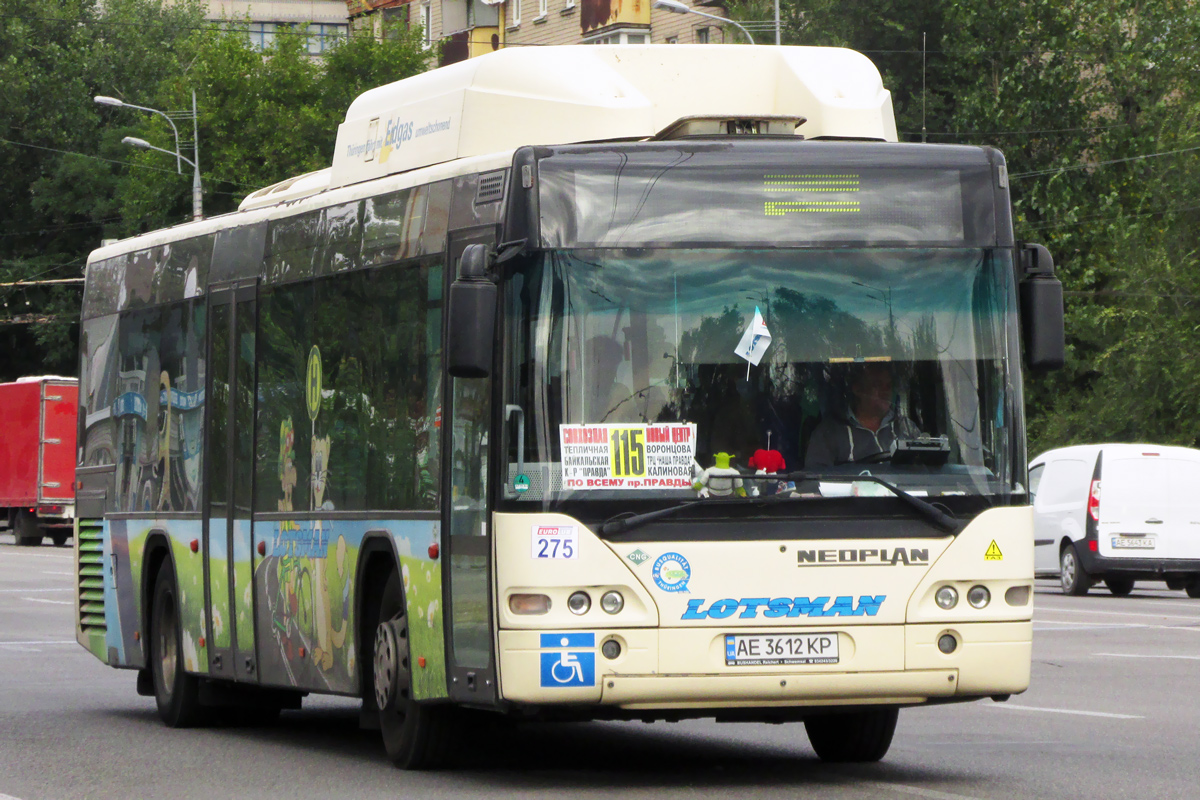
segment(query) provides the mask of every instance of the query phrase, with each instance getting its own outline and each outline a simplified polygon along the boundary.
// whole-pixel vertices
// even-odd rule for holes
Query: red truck
[[[0,523],[6,519],[18,545],[38,545],[47,534],[58,547],[64,545],[72,535],[74,519],[78,381],[73,378],[47,377],[21,378],[13,383],[0,383]]]

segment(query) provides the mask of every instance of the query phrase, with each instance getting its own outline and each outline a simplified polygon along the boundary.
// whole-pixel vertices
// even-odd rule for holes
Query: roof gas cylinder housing
[[[721,45],[577,45],[504,49],[369,90],[353,101],[339,129],[332,168],[257,191],[244,200],[242,210],[326,189],[332,189],[456,159],[514,150],[520,146],[724,135],[797,135],[810,139],[898,140],[890,95],[871,61],[860,53],[843,48]]]

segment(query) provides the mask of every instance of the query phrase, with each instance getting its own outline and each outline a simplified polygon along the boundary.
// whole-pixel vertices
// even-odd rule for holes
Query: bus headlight
[[[981,585],[975,585],[969,590],[967,596],[967,602],[974,608],[981,609],[987,606],[991,599],[989,590],[985,587]]]
[[[948,610],[953,608],[957,605],[958,599],[958,592],[954,587],[946,585],[939,588],[935,594],[935,602],[941,609]]]
[[[600,602],[600,606],[606,613],[613,614],[617,614],[622,610],[624,603],[623,596],[618,591],[609,591],[602,596]]]
[[[577,615],[583,615],[589,611],[591,603],[590,597],[586,592],[578,591],[570,595],[567,602],[568,609],[573,613]]]

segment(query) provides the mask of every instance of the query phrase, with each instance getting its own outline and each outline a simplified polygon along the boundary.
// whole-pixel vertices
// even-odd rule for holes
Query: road
[[[1082,598],[1063,597],[1049,581],[1039,581],[1036,597],[1033,687],[1005,704],[989,702],[903,711],[891,752],[879,765],[823,766],[811,751],[801,725],[607,723],[521,727],[464,745],[464,766],[445,773],[401,773],[387,764],[373,735],[357,731],[356,704],[342,699],[309,698],[301,711],[285,712],[276,726],[261,729],[228,727],[174,731],[159,725],[152,700],[135,695],[133,672],[110,670],[73,642],[72,562],[70,548],[16,548],[5,534],[0,537],[0,800],[59,798],[276,798],[385,797],[456,798],[775,798],[779,797],[980,799],[1047,798],[1195,798],[1200,780],[1200,717],[1195,713],[1200,674],[1200,602],[1158,584],[1141,584],[1129,598],[1113,598],[1102,587]]]

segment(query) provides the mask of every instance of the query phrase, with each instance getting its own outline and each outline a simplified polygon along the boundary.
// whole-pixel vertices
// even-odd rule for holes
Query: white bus
[[[362,724],[380,729],[390,759],[409,769],[442,764],[465,707],[530,719],[803,721],[814,750],[827,761],[879,760],[889,748],[899,708],[1011,695],[1025,690],[1030,677],[1033,541],[1028,496],[1020,361],[1044,368],[1062,360],[1062,293],[1045,248],[1014,242],[1005,161],[994,148],[898,144],[889,95],[867,58],[844,49],[719,46],[595,46],[508,49],[369,91],[350,106],[331,168],[252,193],[236,213],[139,236],[95,251],[88,262],[82,325],[78,481],[78,641],[109,666],[132,669],[169,726],[193,725],[223,705],[270,717],[312,692],[363,698]]]

